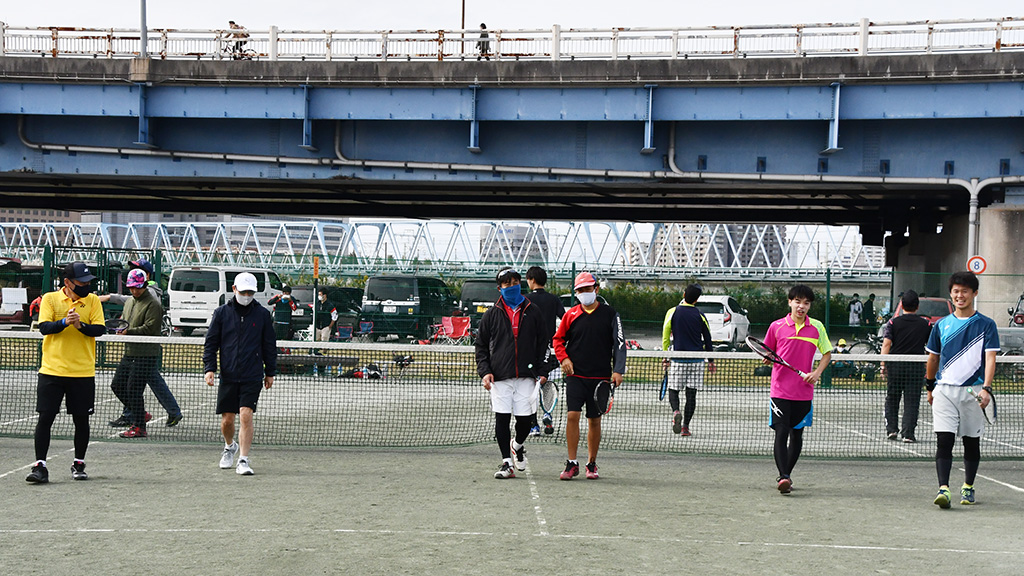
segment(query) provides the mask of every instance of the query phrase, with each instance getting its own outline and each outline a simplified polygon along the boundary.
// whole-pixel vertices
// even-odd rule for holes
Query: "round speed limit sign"
[[[980,274],[984,272],[987,266],[986,260],[980,256],[971,256],[967,261],[967,269],[976,274]]]

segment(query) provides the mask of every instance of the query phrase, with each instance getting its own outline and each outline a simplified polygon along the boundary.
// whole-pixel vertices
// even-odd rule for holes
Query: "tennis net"
[[[321,343],[283,342],[278,357],[278,375],[272,388],[263,392],[255,415],[255,443],[276,445],[406,447],[467,445],[494,441],[494,419],[487,392],[481,387],[472,346],[404,345],[384,343]],[[770,455],[772,434],[768,426],[769,371],[753,353],[722,352],[709,354],[629,351],[624,385],[616,392],[613,409],[603,420],[602,448],[645,451],[734,455]],[[813,425],[805,434],[804,455],[839,458],[931,458],[935,454],[930,413],[922,386],[916,444],[888,440],[883,415],[887,385],[876,355],[834,355],[833,363],[815,392]],[[128,342],[158,344],[163,348],[159,368],[184,416],[174,427],[166,426],[168,414],[147,387],[144,397],[146,410],[153,414],[147,439],[123,442],[220,442],[215,389],[203,383],[203,338],[153,338],[106,336],[97,339],[96,414],[92,420],[93,438],[115,438],[124,428],[108,427],[106,422],[118,419],[124,408],[109,386]],[[37,419],[35,407],[42,338],[38,333],[10,333],[0,336],[0,436],[32,436]],[[1019,458],[1024,456],[1024,427],[1021,418],[1024,395],[1024,357],[1000,357],[995,384],[1000,420],[986,431],[982,445],[985,458]],[[715,359],[715,373],[705,370],[688,437],[673,433],[669,398],[658,400],[664,374],[663,361],[668,358]],[[564,443],[565,410],[564,383],[555,378],[561,397],[554,410],[554,433],[530,441]],[[916,365],[923,371],[924,356],[885,356],[887,366]],[[61,413],[53,428],[54,437],[72,436],[71,418]]]

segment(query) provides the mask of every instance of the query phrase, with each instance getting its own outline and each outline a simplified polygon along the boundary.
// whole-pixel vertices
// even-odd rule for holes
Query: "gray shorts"
[[[944,385],[936,385],[933,394],[932,410],[933,416],[933,427],[935,432],[953,432],[958,437],[981,437],[985,429],[985,419],[981,408],[974,396],[969,393],[967,387]]]
[[[700,389],[703,385],[706,367],[704,361],[698,361],[696,362],[671,362],[669,368],[667,388],[671,390],[680,391],[684,388]]]

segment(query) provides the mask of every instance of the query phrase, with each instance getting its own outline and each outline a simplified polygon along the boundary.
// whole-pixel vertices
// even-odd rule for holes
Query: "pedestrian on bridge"
[[[480,30],[479,39],[477,45],[478,57],[478,61],[484,58],[489,61],[490,57],[490,50],[489,46],[490,44],[489,35],[485,23],[480,23]]]

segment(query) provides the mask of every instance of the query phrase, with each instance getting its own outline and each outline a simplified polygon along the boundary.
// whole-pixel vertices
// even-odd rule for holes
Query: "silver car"
[[[749,333],[749,321],[747,317],[747,310],[741,307],[735,299],[729,296],[709,295],[701,295],[696,304],[699,310],[704,314],[708,321],[713,341],[727,343],[734,348],[743,343]]]

